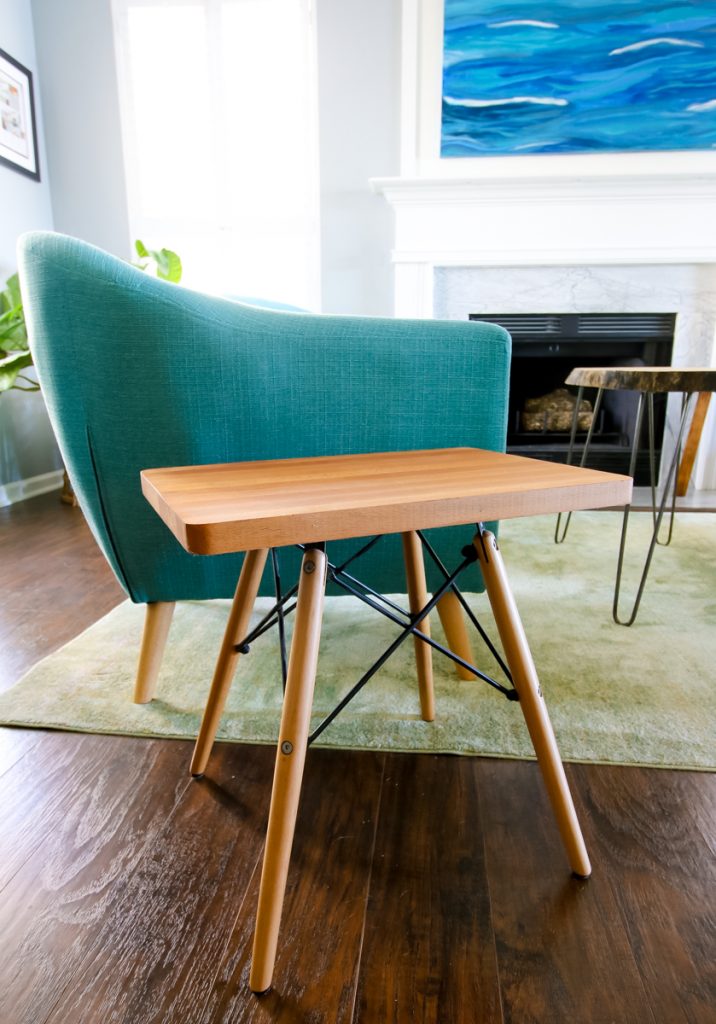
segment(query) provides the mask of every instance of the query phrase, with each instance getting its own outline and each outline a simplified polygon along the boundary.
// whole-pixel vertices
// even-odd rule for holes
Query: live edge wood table
[[[261,628],[249,632],[249,622],[269,549],[294,544],[304,549],[298,586],[279,596],[270,616],[281,626],[286,601],[297,592],[294,632],[288,664],[254,940],[250,987],[257,994],[270,988],[307,746],[327,575],[340,585],[345,573],[328,559],[327,541],[402,533],[410,614],[362,584],[351,591],[401,626],[399,635],[358,685],[365,681],[409,635],[414,639],[423,719],[434,718],[431,663],[432,648],[443,651],[461,668],[490,683],[521,706],[570,865],[576,875],[588,877],[591,867],[537,676],[495,536],[482,526],[483,521],[622,504],[631,498],[631,478],[470,448],[457,448],[145,470],[141,476],[144,495],[184,547],[193,554],[208,555],[239,551],[246,552],[192,761],[191,774],[201,776],[205,770],[238,658]],[[457,598],[469,612],[455,583],[464,568],[478,562],[504,649],[509,687],[501,686],[474,666],[460,628],[453,628],[449,651],[430,637],[428,616],[446,594]],[[461,551],[462,561],[432,595],[427,595],[422,557],[423,528],[477,523],[473,543]]]
[[[630,390],[639,394],[628,475],[634,477],[641,438],[645,404],[647,408],[650,477],[653,513],[653,531],[633,605],[627,618],[622,618],[619,613],[620,591],[630,509],[629,503],[625,504],[623,516],[612,609],[613,620],[618,624],[630,627],[636,620],[656,545],[671,543],[677,496],[686,494],[712,392],[716,390],[716,368],[648,367],[612,367],[577,367],[571,371],[564,383],[578,387],[572,424],[567,462],[571,464],[574,452],[579,410],[585,388],[597,388],[591,425],[582,449],[581,467],[586,465],[595,424],[605,390]],[[661,499],[657,508],[654,422],[654,394],[682,393],[681,415],[672,457],[666,472]],[[666,541],[659,540],[662,521],[671,491],[672,496],[671,515]],[[569,525],[569,515],[562,530],[559,516],[555,531],[555,542],[559,544],[565,540]],[[682,456],[682,441],[694,397],[696,399],[688,435]]]

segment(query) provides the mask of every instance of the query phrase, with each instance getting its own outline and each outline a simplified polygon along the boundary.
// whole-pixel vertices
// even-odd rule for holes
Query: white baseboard
[[[0,508],[9,506],[32,497],[61,488],[63,484],[63,470],[59,469],[22,480],[14,481],[0,485]]]

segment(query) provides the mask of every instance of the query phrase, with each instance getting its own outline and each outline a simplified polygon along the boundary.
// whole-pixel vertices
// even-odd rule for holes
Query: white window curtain
[[[268,298],[317,309],[319,304],[319,217],[316,70],[312,0],[114,0],[114,16],[130,220],[133,236],[152,248],[166,246],[178,252],[184,264],[184,285],[228,295]]]

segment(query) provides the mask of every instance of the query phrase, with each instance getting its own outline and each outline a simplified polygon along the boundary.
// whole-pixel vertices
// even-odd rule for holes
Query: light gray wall
[[[36,229],[53,229],[50,191],[44,140],[41,92],[38,85],[37,63],[30,0],[0,0],[0,39],[4,50],[33,73],[41,181],[37,182],[5,166],[0,166],[0,278],[3,282],[16,268],[15,250],[17,238],[24,231]],[[61,465],[58,453],[41,396],[37,393],[8,392],[0,395],[0,486],[50,472]]]
[[[41,184],[0,167],[2,214],[0,221],[0,271],[10,272],[15,266],[16,235],[31,228],[52,228],[56,230],[78,236],[124,258],[131,255],[111,9],[111,0],[0,0],[2,46],[36,74],[35,89],[39,119]],[[384,200],[370,191],[369,178],[399,174],[399,94],[400,0],[317,0],[323,309],[328,312],[392,315],[392,271],[389,258],[393,215]],[[59,458],[40,395],[14,394],[0,398],[0,483],[32,477],[60,466]]]
[[[11,56],[33,73],[34,91],[37,120],[40,170],[41,179],[40,183],[5,166],[0,166],[0,270],[4,278],[16,268],[15,248],[17,236],[24,231],[36,228],[51,228],[53,223],[43,129],[43,112],[38,87],[36,54],[31,15],[30,0],[0,0],[0,46]]]
[[[323,312],[332,312],[391,316],[393,307],[392,267],[389,259],[392,242],[392,214],[383,197],[370,192],[369,178],[400,174],[400,0],[317,0],[317,14],[321,213],[321,259]]]
[[[42,71],[41,84],[55,226],[57,231],[76,236],[124,258],[130,255],[130,232],[128,219],[111,7],[111,0],[32,0],[38,63]]]

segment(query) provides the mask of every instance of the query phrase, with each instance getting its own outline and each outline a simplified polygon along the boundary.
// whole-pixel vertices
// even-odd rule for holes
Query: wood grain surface
[[[605,767],[597,773],[582,766],[572,766],[571,772],[580,790],[594,855],[613,890],[640,976],[653,1007],[656,1021],[677,1024],[712,1024],[716,1016],[716,846],[716,792],[715,777],[684,772]]]
[[[348,1024],[353,1020],[357,976],[364,959],[363,938],[385,758],[383,753],[364,753],[358,767],[354,752],[315,750],[309,752],[289,873],[280,940],[272,990],[261,998],[248,996],[249,969],[258,894],[259,872],[255,873],[222,958],[218,964],[214,988],[198,1024],[270,1024],[296,1024],[299,1020]],[[266,800],[263,807],[265,821],[269,807]]]
[[[0,951],[0,1020],[5,1024],[148,1024],[350,1024],[476,1021],[516,1024],[712,1024],[716,996],[713,899],[716,838],[716,775],[602,766],[568,766],[567,772],[595,871],[587,883],[570,878],[536,764],[484,759],[309,750],[272,992],[258,999],[246,984],[274,753],[271,747],[218,744],[206,779],[192,783],[187,776],[191,743],[0,729]],[[0,512],[0,561],[4,591],[0,647],[12,654],[0,663],[5,682],[88,625],[122,596],[77,510],[62,506],[52,494]]]
[[[701,392],[698,396],[691,420],[688,433],[679,464],[676,487],[676,495],[681,498],[687,493],[695,460],[711,399],[711,392]]]
[[[397,532],[628,503],[632,492],[630,477],[471,448],[456,448],[143,470],[141,477],[143,494],[184,547],[193,553],[209,554]]]
[[[608,867],[595,857],[592,876],[586,881],[576,879],[561,869],[563,855],[557,830],[550,816],[548,801],[534,764],[480,760],[476,762],[485,826],[483,831],[505,1020],[517,1024],[573,1024],[577,1022],[653,1024],[667,1024],[669,1018],[654,1015],[613,889],[620,881],[611,878]],[[586,817],[577,798],[577,811],[590,843]],[[569,782],[578,795],[571,770],[567,765]]]
[[[386,767],[357,998],[354,1021],[364,1024],[408,1021],[495,1024],[502,1021],[500,985],[484,847],[484,829],[490,827],[483,817],[473,759],[428,756],[388,755]]]
[[[716,368],[648,367],[611,367],[577,367],[572,370],[565,381],[568,385],[605,388],[611,390],[637,390],[647,392],[708,392],[716,390]]]

